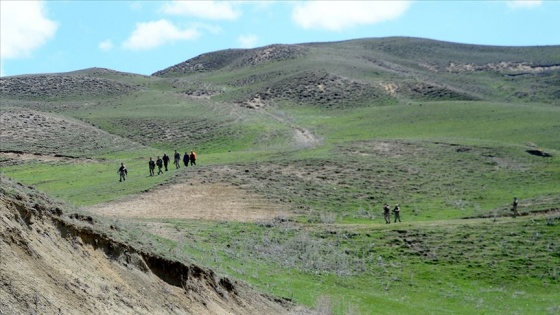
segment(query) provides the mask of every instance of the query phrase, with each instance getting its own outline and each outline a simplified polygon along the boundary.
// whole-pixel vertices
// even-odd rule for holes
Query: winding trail
[[[266,115],[289,127],[293,131],[293,136],[292,136],[294,144],[297,148],[313,148],[323,143],[322,139],[321,139],[308,129],[298,126],[290,121],[290,118],[286,116],[283,112],[279,112],[275,113],[266,111],[262,113]]]

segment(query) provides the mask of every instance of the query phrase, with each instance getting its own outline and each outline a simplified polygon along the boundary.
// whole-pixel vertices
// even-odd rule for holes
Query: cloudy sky
[[[100,67],[126,72],[148,75],[204,53],[231,48],[251,48],[280,43],[285,44],[336,41],[360,38],[395,36],[420,37],[462,43],[505,46],[560,45],[560,1],[533,0],[525,1],[305,1],[24,1],[0,0],[0,28],[1,76],[27,74],[65,72],[94,67]]]

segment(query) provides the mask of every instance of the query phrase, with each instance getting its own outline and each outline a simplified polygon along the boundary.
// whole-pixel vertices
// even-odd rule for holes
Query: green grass
[[[265,163],[286,171],[290,169],[309,173],[308,179],[297,178],[289,172],[278,176],[266,187],[254,187],[256,193],[279,198],[289,198],[293,204],[307,206],[307,210],[294,226],[178,221],[170,222],[183,239],[172,241],[142,233],[123,237],[132,242],[141,242],[157,252],[172,254],[183,260],[190,259],[237,279],[241,279],[264,291],[313,307],[327,308],[336,314],[355,312],[366,314],[374,309],[380,314],[409,313],[471,314],[475,312],[492,314],[525,313],[551,314],[558,311],[558,243],[558,217],[474,220],[463,223],[449,220],[473,215],[506,214],[513,195],[522,198],[521,212],[547,209],[559,204],[560,163],[556,157],[547,159],[526,154],[527,141],[557,155],[558,140],[552,136],[558,113],[553,107],[486,103],[431,103],[367,108],[348,111],[318,111],[312,108],[283,108],[297,125],[304,126],[324,138],[324,145],[310,150],[290,150],[284,134],[273,140],[255,142],[254,138],[240,138],[230,144],[231,152],[216,150],[199,156],[204,165]],[[129,152],[102,156],[107,160],[87,163],[28,163],[2,168],[3,173],[77,205],[92,205],[149,189],[171,178],[176,171],[154,178],[147,177],[147,156],[160,154],[160,148],[145,152]],[[382,224],[380,205],[384,202],[401,202],[405,223],[388,227]],[[123,160],[130,170],[129,181],[119,184],[116,169]],[[271,133],[283,130],[282,124],[269,119]],[[268,177],[270,169],[251,171],[255,177]],[[108,109],[105,114],[97,113],[98,121],[110,121]],[[246,130],[260,130],[248,124]],[[332,221],[343,225],[330,227]],[[125,110],[115,115],[127,116]],[[162,119],[172,119],[164,113]]]
[[[542,104],[508,104],[481,102],[428,102],[390,106],[361,108],[350,111],[325,111],[307,108],[288,108],[290,114],[297,118],[298,122],[323,135],[331,143],[372,139],[392,139],[396,138],[421,140],[440,141],[455,143],[476,144],[497,143],[523,146],[532,143],[543,149],[560,150],[560,140],[555,135],[560,134],[560,108]]]
[[[7,167],[2,169],[3,174],[27,184],[32,185],[49,194],[78,206],[91,205],[116,199],[128,195],[135,194],[153,187],[172,177],[173,172],[167,172],[161,176],[149,177],[147,158],[137,158],[130,155],[126,158],[116,160],[118,161],[77,163],[69,162],[29,163],[12,167]],[[126,181],[121,183],[117,171],[121,161],[128,167],[128,176]]]
[[[292,299],[299,303],[312,306],[326,297],[330,300],[329,307],[337,314],[346,314],[352,305],[359,313],[368,314],[374,309],[376,314],[417,313],[471,314],[475,312],[492,314],[513,313],[551,314],[558,310],[560,248],[558,244],[560,218],[558,213],[535,218],[505,218],[494,221],[490,219],[462,221],[449,221],[445,226],[437,223],[384,225],[322,227],[314,225],[304,226],[282,223],[255,224],[168,220],[162,222],[177,238],[171,246],[174,252],[193,258],[198,263],[209,266],[225,274],[248,282],[266,292]]]

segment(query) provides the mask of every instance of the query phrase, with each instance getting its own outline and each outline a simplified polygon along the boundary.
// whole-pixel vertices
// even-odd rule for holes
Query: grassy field
[[[455,104],[437,103],[418,106],[373,107],[359,111],[317,113],[315,109],[283,109],[297,124],[305,126],[326,140],[323,146],[306,150],[291,150],[288,145],[272,145],[273,150],[256,150],[251,145],[255,140],[238,139],[232,153],[199,152],[201,169],[226,164],[252,168],[250,181],[271,178],[266,185],[252,185],[252,191],[277,200],[289,200],[298,215],[296,222],[220,223],[179,220],[161,223],[178,235],[169,242],[146,232],[128,240],[151,244],[161,252],[172,252],[182,259],[192,259],[217,271],[248,282],[262,290],[337,314],[437,313],[461,314],[482,313],[555,314],[560,307],[557,301],[560,225],[558,211],[534,217],[504,218],[514,195],[522,199],[521,213],[551,209],[560,204],[559,183],[560,165],[557,159],[530,155],[525,150],[535,144],[556,155],[559,144],[550,131],[560,116],[554,107],[518,105],[508,112],[503,104]],[[176,179],[177,171],[155,178],[147,177],[147,155],[159,155],[160,150],[149,151],[99,156],[100,162],[80,163],[66,162],[32,163],[2,168],[3,173],[77,205],[91,205],[140,192]],[[404,223],[388,227],[382,224],[381,207],[384,202],[401,203]],[[130,171],[128,185],[120,185],[116,171],[119,161],[125,162]],[[129,222],[123,219],[118,224],[148,232],[145,222]],[[479,114],[485,109],[488,113],[503,108],[495,117]],[[516,116],[542,124],[517,123]],[[489,216],[489,219],[460,220],[471,216]],[[416,123],[397,123],[409,119]],[[296,173],[309,174],[298,178]]]
[[[89,98],[77,97],[20,99],[8,96],[2,103],[3,113],[39,113],[58,123],[71,118],[83,137],[97,140],[98,146],[78,144],[88,142],[58,130],[55,122],[48,126],[58,138],[45,131],[33,134],[35,143],[23,137],[8,143],[1,149],[37,153],[36,144],[42,142],[61,152],[90,160],[13,161],[3,156],[1,173],[79,207],[117,200],[178,182],[218,183],[239,187],[284,207],[290,215],[252,223],[170,219],[110,219],[98,217],[100,229],[145,248],[184,261],[193,261],[268,292],[318,309],[320,314],[560,314],[560,159],[560,109],[556,95],[558,71],[541,70],[538,75],[508,76],[516,73],[517,61],[530,56],[538,66],[556,64],[558,47],[514,49],[470,47],[467,55],[461,45],[439,43],[426,46],[396,38],[384,41],[366,40],[326,45],[313,44],[297,50],[297,58],[247,66],[237,52],[225,69],[197,73],[168,73],[160,78],[79,71],[72,75],[89,75],[140,88],[119,96]],[[148,158],[175,151],[198,151],[197,167],[172,170],[156,178],[148,176]],[[382,204],[401,204],[403,223],[384,225]],[[439,61],[451,51],[457,65],[478,65],[483,71],[442,70],[450,66]],[[95,127],[121,139],[118,151],[108,149],[113,138],[91,132]],[[118,182],[117,168],[123,161],[130,171],[126,184]],[[511,218],[510,206],[514,196],[519,197],[521,217]],[[510,68],[498,72],[494,63],[511,62]],[[551,157],[531,155],[528,149],[548,153]],[[400,93],[383,92],[390,82]],[[422,62],[409,60],[410,48]],[[250,102],[258,98],[263,103],[256,107]],[[227,167],[229,172],[219,173],[219,167]],[[62,134],[69,144],[59,143]],[[426,65],[441,71],[431,73]],[[205,95],[192,98],[194,91]]]
[[[190,259],[250,283],[261,290],[331,311],[337,314],[383,314],[404,313],[471,314],[475,312],[494,314],[512,313],[525,314],[554,314],[560,310],[557,300],[559,247],[557,242],[560,220],[557,212],[537,217],[487,219],[434,221],[422,223],[406,223],[388,226],[372,222],[360,225],[303,225],[288,221],[273,221],[254,224],[174,220],[157,221],[159,232],[165,231],[166,239],[144,235],[131,238],[158,247],[163,252],[172,253],[181,259]],[[123,223],[127,229],[139,231],[153,230],[154,220]]]

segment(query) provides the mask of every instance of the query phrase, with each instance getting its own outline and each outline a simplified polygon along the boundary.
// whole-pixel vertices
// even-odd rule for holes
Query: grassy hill
[[[510,47],[468,45],[415,38],[396,37],[293,45],[274,45],[252,49],[232,49],[207,53],[147,76],[95,68],[66,73],[1,78],[0,164],[3,174],[80,207],[82,211],[141,234],[121,234],[123,241],[139,240],[178,259],[192,259],[223,274],[248,282],[261,290],[317,308],[319,312],[341,314],[444,313],[528,313],[552,314],[560,312],[558,268],[560,261],[560,161],[560,46]],[[185,184],[203,188],[230,187],[270,203],[270,208],[283,209],[264,220],[225,220],[146,216],[109,218],[91,210],[106,202],[143,198],[141,194]],[[195,150],[199,154],[198,166],[171,170],[155,178],[147,176],[147,158],[174,152]],[[384,225],[382,211],[383,203],[401,204],[403,223]],[[121,161],[131,170],[126,186],[118,182],[115,171]],[[521,200],[520,217],[511,218],[510,205],[515,195]]]

